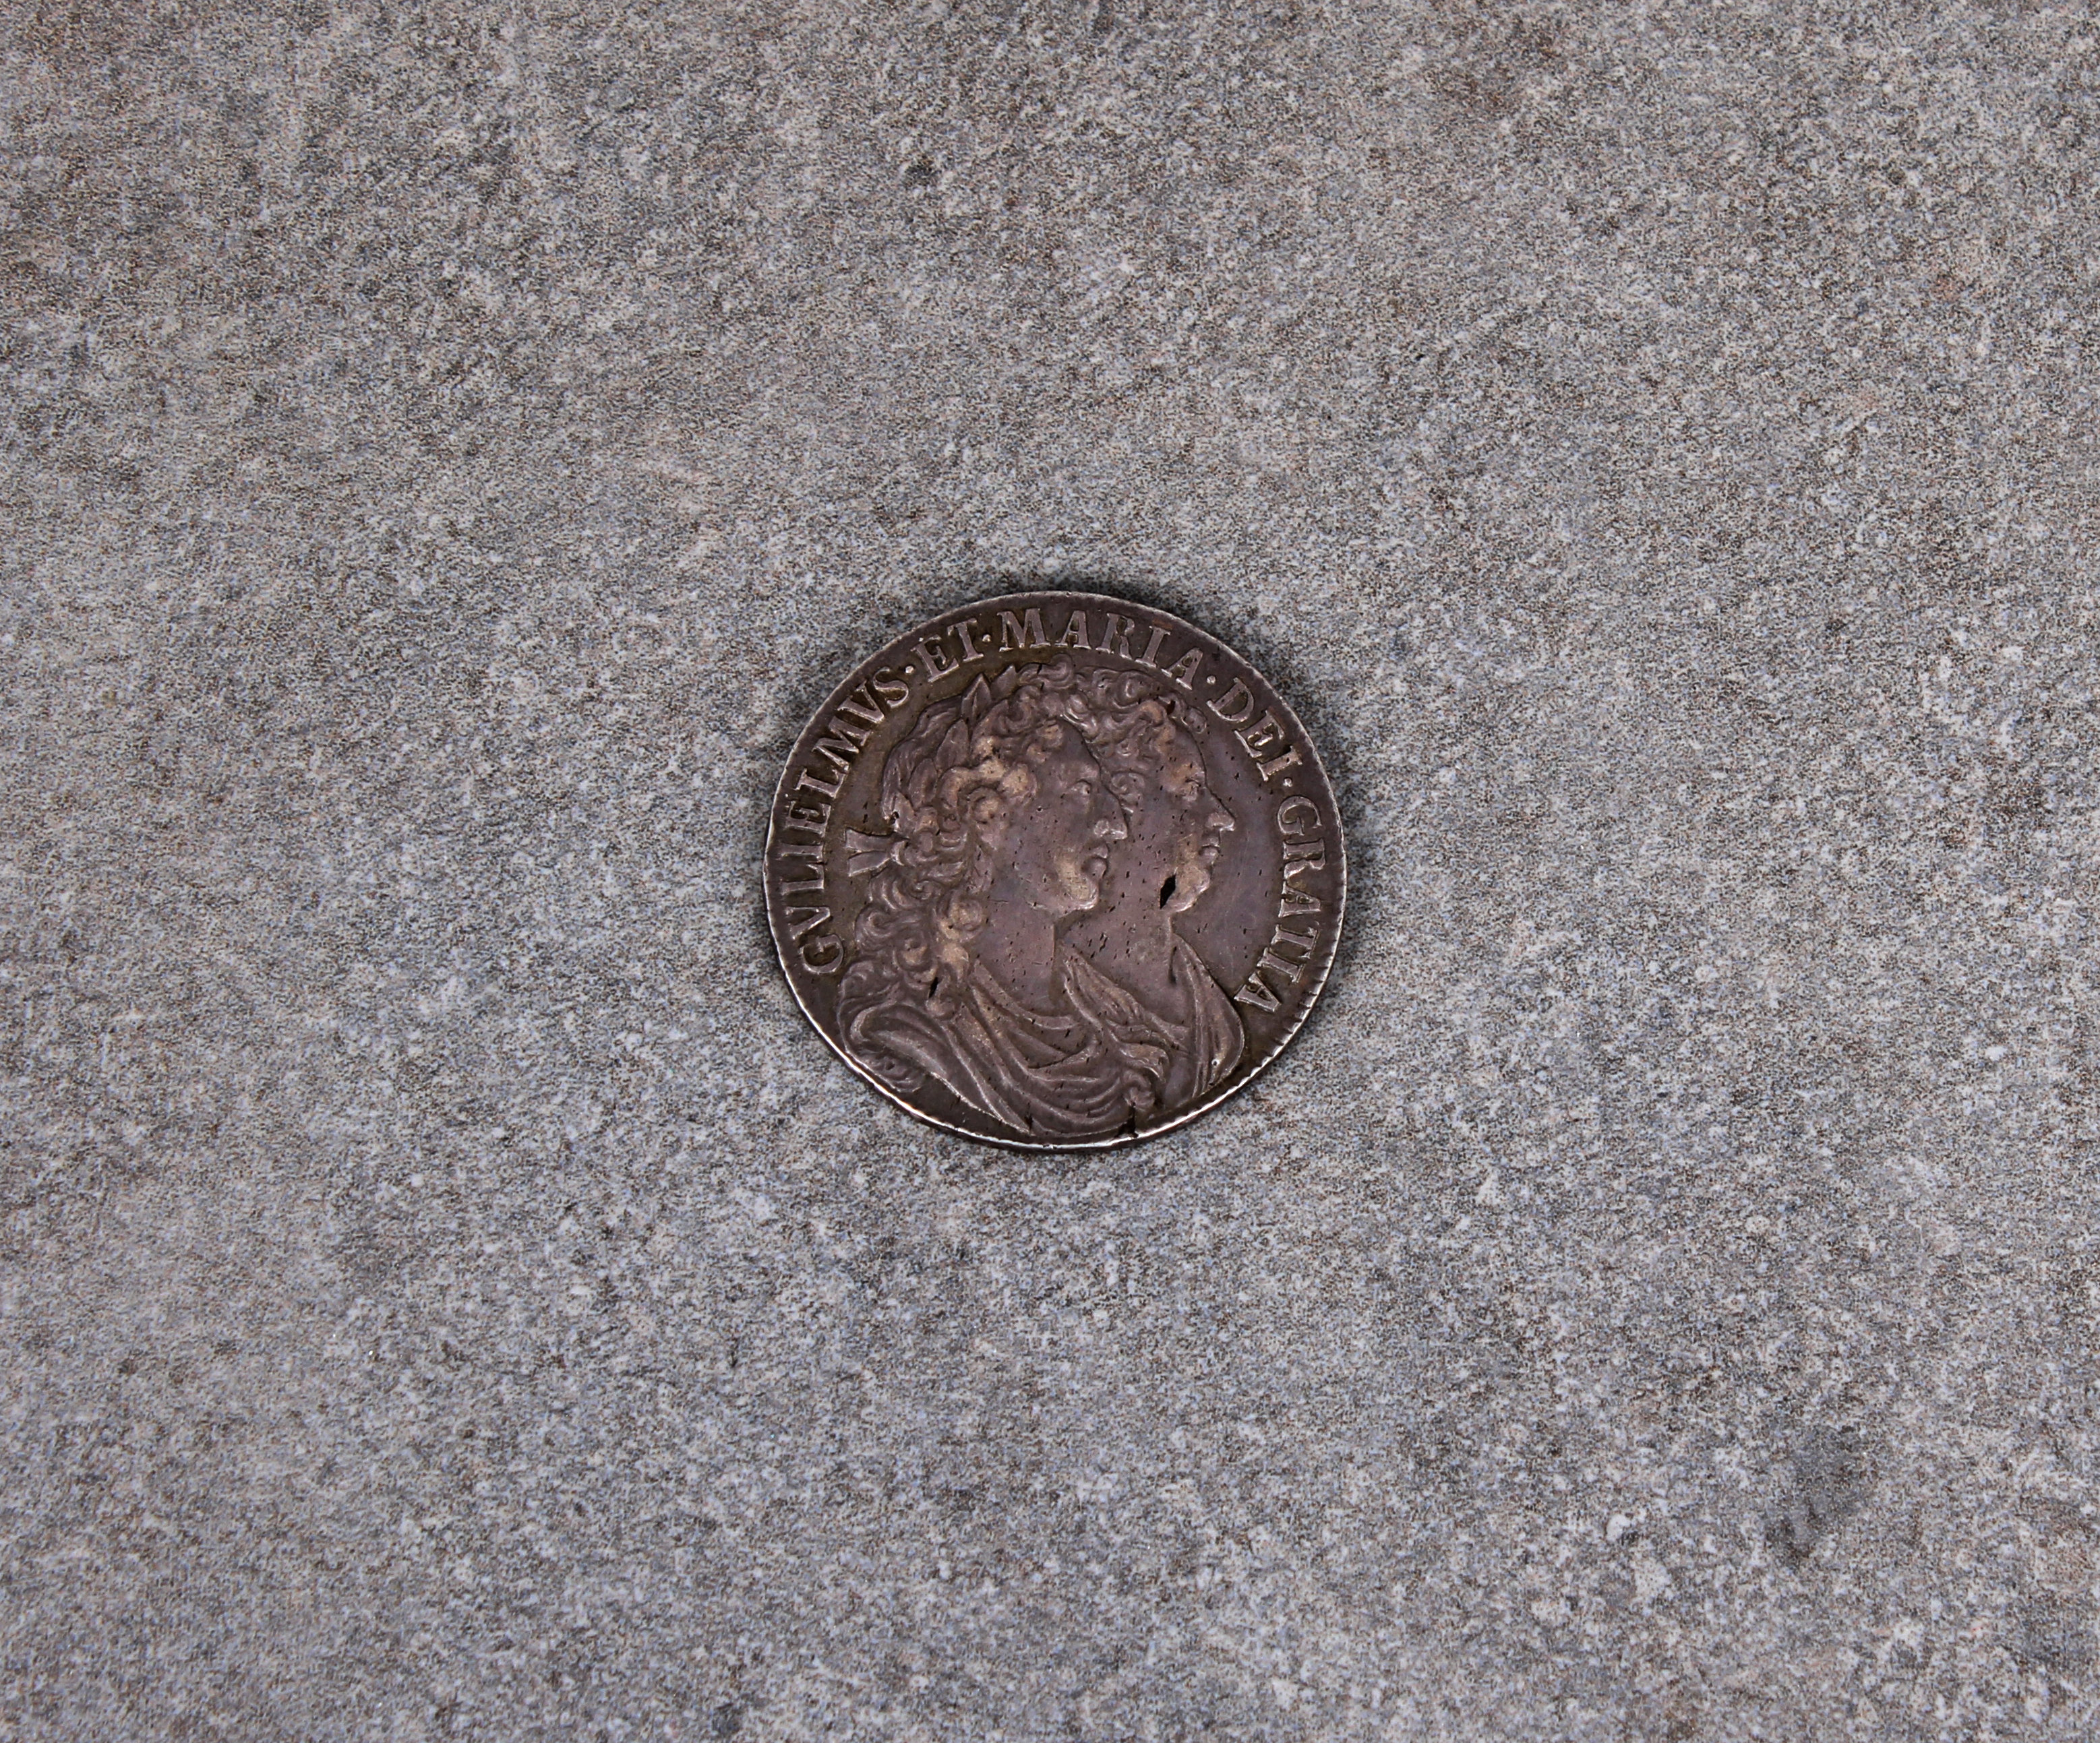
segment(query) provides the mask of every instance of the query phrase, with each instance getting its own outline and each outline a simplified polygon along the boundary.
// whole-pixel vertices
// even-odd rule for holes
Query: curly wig
[[[990,683],[982,678],[958,701],[931,707],[887,759],[881,785],[881,811],[898,838],[873,874],[854,933],[854,961],[841,981],[837,1011],[845,1033],[858,1040],[857,1024],[871,1012],[901,1001],[920,1002],[938,1016],[947,1015],[971,971],[973,942],[989,920],[986,902],[995,869],[981,829],[1006,809],[1026,803],[1037,789],[1036,767],[1073,733],[1088,739],[1110,722],[1092,681],[1061,658],[1037,667],[1010,667]]]

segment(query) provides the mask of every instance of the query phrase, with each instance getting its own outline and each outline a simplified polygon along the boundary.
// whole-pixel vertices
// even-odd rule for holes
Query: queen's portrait
[[[1201,747],[1206,726],[1200,712],[1171,692],[1134,673],[1101,670],[1091,675],[1094,716],[1101,724],[1092,745],[1126,816],[1126,836],[1115,852],[1101,899],[1073,927],[1065,943],[1162,1018],[1175,1038],[1158,1086],[1162,1107],[1180,1108],[1202,1100],[1232,1074],[1244,1049],[1244,1030],[1228,994],[1178,929],[1178,923],[1211,887],[1214,869],[1238,821],[1211,790]]]

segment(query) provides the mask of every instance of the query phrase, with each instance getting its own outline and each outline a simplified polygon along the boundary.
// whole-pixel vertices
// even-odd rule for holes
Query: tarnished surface
[[[1005,1144],[1092,1148],[1153,1135],[1193,1118],[1252,1080],[1299,1029],[1321,988],[1339,939],[1346,874],[1341,824],[1327,779],[1303,725],[1260,675],[1222,644],[1163,610],[1100,595],[1055,591],[992,598],[934,618],[862,663],[814,716],[790,756],[774,801],[765,865],[769,914],[784,970],[810,1020],[850,1065],[902,1105],[937,1125]]]

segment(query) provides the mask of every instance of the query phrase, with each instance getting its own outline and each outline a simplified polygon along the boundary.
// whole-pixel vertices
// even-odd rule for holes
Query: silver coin
[[[898,1105],[940,1128],[1001,1145],[1048,1149],[1097,1148],[1144,1139],[1202,1116],[1266,1069],[1306,1019],[1332,966],[1343,913],[1347,871],[1340,818],[1320,758],[1290,706],[1250,664],[1214,638],[1158,609],[1089,593],[1038,592],[993,598],[942,614],[876,652],[845,679],[802,733],[780,779],[769,827],[763,880],[771,927],[789,984],[817,1031],[853,1069]]]

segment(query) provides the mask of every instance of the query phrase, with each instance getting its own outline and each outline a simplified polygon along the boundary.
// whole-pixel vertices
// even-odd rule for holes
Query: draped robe
[[[1075,952],[1059,948],[1055,971],[1061,1008],[1048,1012],[1021,1004],[978,962],[948,1010],[899,1000],[868,1009],[854,1019],[848,1037],[855,1052],[885,1081],[907,1093],[930,1075],[976,1111],[1022,1133],[1053,1139],[1106,1136],[1205,1095],[1234,1068],[1243,1045],[1243,1031],[1229,1001],[1192,949],[1177,938],[1171,973],[1183,1002],[1171,1015],[1156,1012]]]

